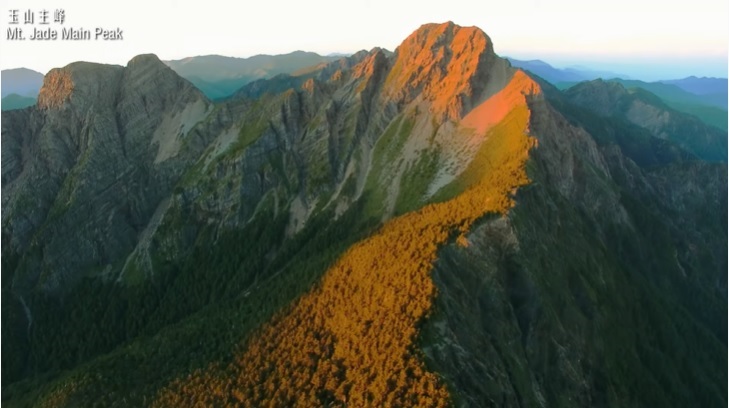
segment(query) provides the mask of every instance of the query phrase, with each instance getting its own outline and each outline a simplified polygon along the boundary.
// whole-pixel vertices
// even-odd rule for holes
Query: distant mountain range
[[[605,81],[600,80],[582,82],[564,91],[566,99],[574,105],[584,107],[602,117],[617,118],[644,128],[655,138],[669,140],[687,151],[707,160],[725,161],[727,157],[727,142],[726,133],[714,127],[707,126],[698,118],[673,109],[660,98],[639,86],[631,87],[616,80]],[[599,134],[597,127],[592,133]],[[637,163],[641,160],[634,158]]]
[[[618,83],[631,90],[640,89],[647,91],[658,97],[667,105],[676,110],[696,116],[705,123],[726,131],[728,118],[727,107],[727,80],[719,78],[699,78],[691,77],[687,79],[656,82],[647,82],[636,80],[629,80],[613,78],[607,81]],[[556,84],[560,89],[569,89],[580,82],[564,83]],[[689,91],[689,89],[703,89],[706,93],[700,94]],[[710,88],[714,92],[709,92]]]
[[[1,106],[2,110],[10,110],[23,108],[34,104],[39,91],[43,83],[43,74],[26,68],[19,68],[15,69],[3,70],[0,75],[2,84],[2,97]]]
[[[2,98],[1,107],[2,105],[2,110],[8,110],[21,109],[33,105],[37,102],[35,97],[23,96],[13,93]]]
[[[552,84],[556,84],[564,82],[578,82],[602,78],[620,78],[629,79],[629,76],[622,74],[609,71],[595,70],[586,67],[578,66],[569,67],[561,69],[553,66],[541,60],[520,60],[507,58],[510,63],[515,67],[523,69],[543,78]]]
[[[703,77],[699,78],[694,76],[691,76],[683,79],[673,80],[664,80],[659,82],[675,85],[688,92],[699,95],[707,95],[716,94],[717,90],[724,90],[725,95],[728,85],[727,78],[717,78]],[[724,106],[726,106],[726,98],[724,98]]]
[[[639,88],[651,92],[660,98],[669,106],[677,110],[694,115],[706,123],[727,131],[727,80],[719,78],[697,78],[693,77],[680,80],[653,82],[649,83],[641,81],[633,80],[610,79],[610,81],[622,84],[625,88],[632,89]],[[689,89],[698,90],[703,88],[707,90],[712,88],[713,92],[697,93]],[[696,83],[699,86],[691,86]],[[723,82],[723,86],[719,85]]]
[[[25,68],[18,68],[14,69],[2,70],[0,75],[2,83],[2,96],[3,98],[11,94],[16,94],[20,96],[32,97],[36,97],[43,83],[44,74]]]
[[[727,132],[727,78],[698,78],[694,76],[682,79],[666,80],[651,82],[630,79],[627,75],[606,71],[597,71],[582,67],[575,67],[560,69],[540,60],[533,60],[525,61],[513,59],[509,59],[512,65],[523,69],[544,79],[561,89],[567,89],[581,82],[597,79],[603,79],[622,84],[627,89],[639,88],[651,92],[657,96],[673,109],[696,116],[707,124],[712,125]]]
[[[693,76],[684,79],[664,80],[656,82],[647,82],[631,79],[626,75],[609,71],[596,70],[580,66],[557,68],[541,60],[520,60],[507,58],[512,66],[523,69],[544,79],[561,89],[567,89],[581,82],[601,78],[620,83],[627,89],[641,88],[654,94],[673,109],[696,116],[705,123],[727,131],[727,78],[700,78]],[[179,75],[188,80],[212,100],[228,98],[249,83],[283,74],[290,74],[303,80],[330,62],[342,59],[346,55],[337,53],[324,56],[312,52],[296,51],[291,53],[278,55],[258,55],[247,58],[239,58],[216,55],[196,56],[178,60],[162,61]],[[25,68],[2,70],[2,110],[19,109],[33,104],[44,79],[41,73]],[[385,55],[390,55],[390,51],[382,50]]]
[[[179,60],[163,61],[179,75],[187,79],[202,91],[208,98],[217,99],[227,97],[248,83],[260,79],[269,78],[279,74],[289,74],[307,68],[323,64],[342,58],[341,55],[322,56],[312,52],[296,51],[291,53],[279,55],[258,55],[247,58],[239,58],[216,55],[197,56]]]

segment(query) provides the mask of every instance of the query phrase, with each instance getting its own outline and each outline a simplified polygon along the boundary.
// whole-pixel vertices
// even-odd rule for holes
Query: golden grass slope
[[[514,204],[512,195],[516,188],[529,182],[524,166],[535,140],[528,136],[529,111],[523,95],[500,122],[491,127],[476,159],[480,162],[469,168],[463,193],[448,201],[430,205],[387,222],[377,233],[353,246],[328,270],[320,283],[242,343],[234,361],[224,365],[216,364],[173,382],[158,394],[154,406],[203,406],[310,407],[333,406],[367,407],[396,406],[441,407],[449,405],[449,395],[443,381],[435,374],[427,370],[415,345],[419,324],[429,313],[436,290],[430,274],[439,247],[452,237],[459,236],[459,243],[466,244],[463,235],[477,219],[488,213],[506,213]],[[530,93],[539,92],[535,86]]]

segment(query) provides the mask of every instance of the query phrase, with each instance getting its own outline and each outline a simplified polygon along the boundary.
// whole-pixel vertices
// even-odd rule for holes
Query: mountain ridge
[[[616,78],[631,79],[623,74],[606,71],[599,71],[585,67],[579,66],[575,66],[563,68],[556,68],[548,63],[539,59],[529,60],[520,60],[506,57],[513,66],[532,72],[554,84],[558,84],[564,82],[579,82],[587,80],[592,80],[600,78]]]
[[[191,405],[240,404],[285,406],[296,400],[308,406],[356,404],[544,406],[573,401],[575,405],[720,405],[725,402],[726,319],[726,226],[713,218],[726,216],[726,163],[708,163],[681,149],[671,138],[658,138],[644,121],[631,122],[609,114],[622,108],[623,89],[594,111],[600,93],[565,94],[499,59],[485,32],[448,23],[421,26],[391,55],[379,48],[338,59],[302,77],[280,76],[251,83],[229,99],[214,103],[154,57],[143,56],[126,65],[79,76],[85,65],[54,71],[39,107],[3,113],[3,341],[3,375],[3,402],[12,405]],[[687,340],[675,337],[678,326]]]
[[[262,54],[244,58],[210,55],[189,57],[179,60],[170,60],[164,62],[179,74],[192,82],[197,86],[209,97],[213,99],[228,97],[245,84],[252,81],[277,75],[283,73],[289,73],[322,63],[326,63],[339,58],[338,56],[321,56],[313,52],[295,51],[287,54],[271,55]]]
[[[651,82],[630,79],[626,76],[610,72],[601,72],[579,67],[575,68],[557,69],[541,60],[522,61],[513,59],[508,59],[512,64],[528,71],[545,79],[561,89],[567,89],[581,82],[600,79],[618,82],[629,88],[642,88],[657,95],[674,109],[696,116],[705,123],[727,131],[727,88],[726,79],[720,78],[698,78],[692,77],[676,80],[663,80]]]

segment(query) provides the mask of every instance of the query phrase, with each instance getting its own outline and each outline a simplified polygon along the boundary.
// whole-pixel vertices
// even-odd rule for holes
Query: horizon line
[[[626,69],[645,69],[661,65],[662,60],[675,59],[676,55],[641,55],[639,61],[631,62],[632,52],[616,59],[618,55],[612,54],[582,54],[546,53],[542,52],[528,53],[521,51],[512,50],[504,53],[495,53],[500,58],[531,62],[532,61],[540,61],[560,70],[580,66],[588,70],[599,71],[621,69],[615,67],[622,67]],[[175,58],[163,58],[154,52],[141,52],[128,59],[124,64],[86,60],[82,59],[69,62],[64,65],[54,65],[44,73],[39,69],[27,66],[3,67],[0,71],[6,71],[20,69],[27,69],[44,75],[52,69],[61,68],[77,62],[85,62],[106,65],[126,66],[135,56],[153,54],[161,61],[166,63],[206,57],[218,57],[243,60],[259,57],[269,57],[284,56],[299,53],[315,54],[322,57],[339,57],[346,58],[360,52],[367,52],[377,48],[392,52],[397,51],[381,47],[372,47],[371,50],[363,49],[352,52],[337,51],[324,53],[299,49],[281,53],[258,53],[246,56],[240,56],[211,53]],[[729,57],[720,57],[714,54],[709,55],[695,55],[694,60],[697,65],[703,60],[712,59],[710,60],[721,59],[716,66],[724,65],[720,70],[725,71],[725,76],[709,75],[693,73],[688,75],[670,76],[662,80],[675,79],[682,79],[691,77],[704,78],[716,78],[725,79],[729,78]],[[625,76],[634,76],[627,73],[619,72],[613,73]],[[690,70],[689,66],[684,65],[684,70]],[[677,68],[674,64],[671,68]]]

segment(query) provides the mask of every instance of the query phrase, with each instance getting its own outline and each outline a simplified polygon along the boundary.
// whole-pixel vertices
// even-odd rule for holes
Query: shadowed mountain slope
[[[282,75],[249,83],[229,99],[214,104],[153,56],[138,56],[125,67],[77,64],[49,72],[36,107],[3,113],[2,145],[3,159],[3,356],[3,404],[10,406],[438,406],[719,406],[726,405],[726,163],[708,162],[683,148],[694,148],[690,137],[629,113],[636,103],[656,107],[622,89],[564,93],[525,74],[497,56],[489,37],[478,28],[449,23],[422,25],[391,54],[378,48],[333,61],[304,77]]]

